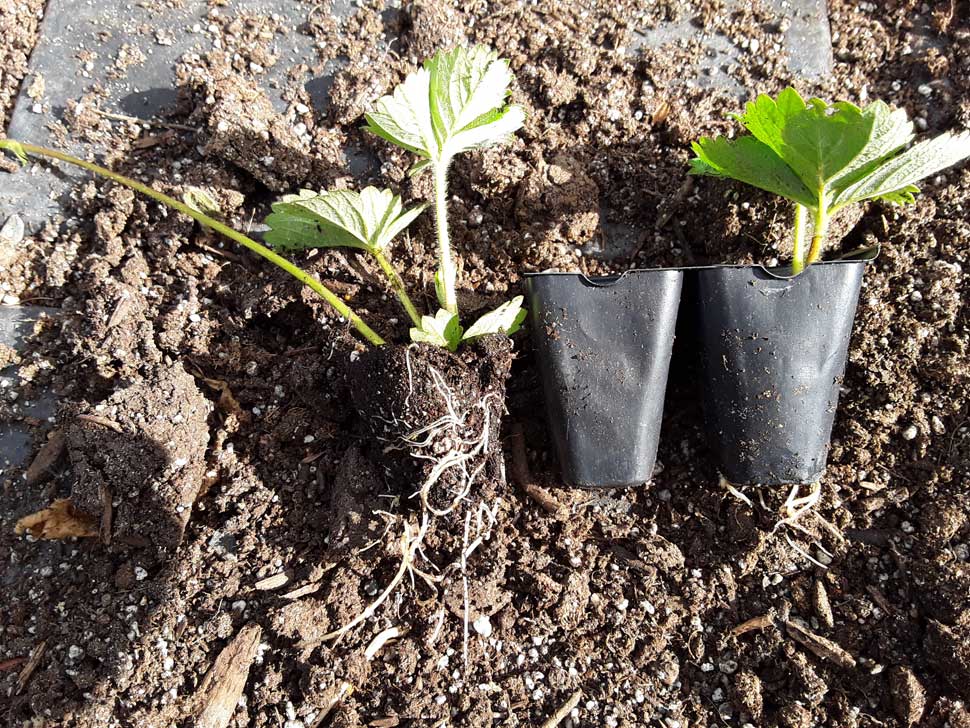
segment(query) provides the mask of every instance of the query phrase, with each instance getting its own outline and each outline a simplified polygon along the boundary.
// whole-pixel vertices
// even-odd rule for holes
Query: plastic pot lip
[[[569,276],[577,278],[586,285],[600,287],[604,287],[612,285],[629,275],[668,273],[686,274],[714,270],[742,270],[759,271],[770,277],[781,280],[793,280],[799,276],[791,274],[791,265],[768,267],[762,264],[721,264],[715,265],[633,269],[613,275],[590,277],[579,271],[545,271],[524,273],[523,277],[527,279],[549,277],[560,277]],[[880,253],[881,245],[869,247],[852,251],[839,259],[818,261],[805,270],[816,266],[834,266],[866,264],[876,259]]]

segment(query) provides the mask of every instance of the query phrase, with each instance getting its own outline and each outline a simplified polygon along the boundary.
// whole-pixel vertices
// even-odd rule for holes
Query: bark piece
[[[835,642],[815,634],[804,627],[794,622],[786,622],[786,629],[789,636],[821,659],[827,660],[845,669],[854,668],[856,664],[855,658]]]
[[[243,627],[229,644],[222,650],[203,680],[198,693],[197,728],[226,728],[233,715],[249,675],[250,667],[256,656],[262,632],[259,625],[251,623]]]

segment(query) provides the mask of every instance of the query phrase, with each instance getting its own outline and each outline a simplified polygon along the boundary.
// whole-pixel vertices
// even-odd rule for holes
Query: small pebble
[[[911,441],[915,439],[918,435],[918,429],[913,425],[911,425],[902,432],[902,436],[904,440]]]
[[[148,577],[148,572],[144,568],[140,566],[136,566],[134,569],[135,578],[139,581],[142,581]]]
[[[474,620],[473,627],[476,633],[485,637],[491,636],[492,632],[492,626],[489,617],[486,615],[482,615]]]

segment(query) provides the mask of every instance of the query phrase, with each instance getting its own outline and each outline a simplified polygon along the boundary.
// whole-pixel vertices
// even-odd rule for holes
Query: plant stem
[[[388,259],[380,249],[375,249],[371,251],[388,279],[392,288],[395,292],[411,320],[417,327],[421,328],[421,318],[407,292],[403,281]]]
[[[819,204],[815,211],[813,236],[806,260],[806,265],[809,265],[817,261],[821,255],[822,245],[827,233],[828,219],[828,213],[826,207],[825,195],[820,192],[819,197]]]
[[[792,268],[793,274],[797,275],[803,271],[805,265],[803,251],[802,252],[805,224],[805,215],[806,209],[802,204],[795,202],[795,208],[793,230],[793,253]]]
[[[381,345],[386,342],[375,332],[334,293],[318,280],[287,260],[256,241],[174,198],[157,191],[146,185],[97,165],[55,150],[24,143],[18,145],[27,153],[59,160],[82,168],[133,189],[192,218],[201,224],[231,239],[276,265],[310,288],[335,309],[337,313],[345,318],[372,344]],[[0,149],[14,150],[14,145],[7,140],[0,140]]]
[[[435,281],[440,305],[450,313],[457,314],[458,310],[456,294],[456,270],[450,244],[447,215],[447,160],[433,164],[434,176],[435,212],[438,244],[439,266],[438,275],[441,282]]]

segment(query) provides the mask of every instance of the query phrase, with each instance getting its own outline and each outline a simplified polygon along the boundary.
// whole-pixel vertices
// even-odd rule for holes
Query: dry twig
[[[231,642],[222,650],[203,680],[198,692],[198,701],[196,728],[225,728],[231,720],[248,678],[250,667],[256,656],[262,632],[260,625],[250,623],[243,627]]]

